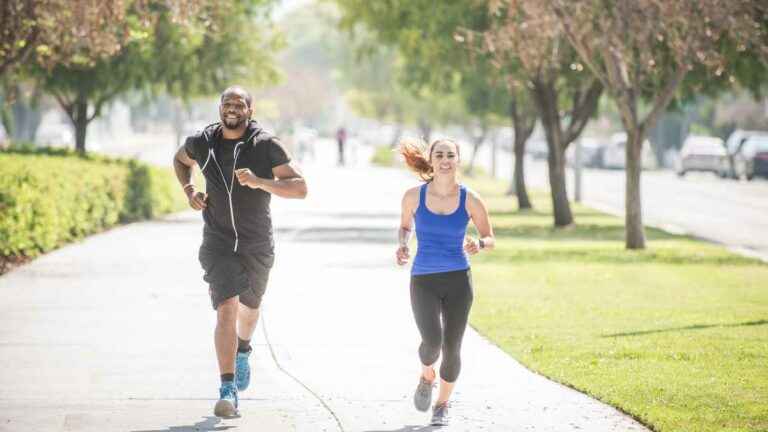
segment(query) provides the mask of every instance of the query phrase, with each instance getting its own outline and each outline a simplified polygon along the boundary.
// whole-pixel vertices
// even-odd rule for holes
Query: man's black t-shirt
[[[240,142],[246,137],[242,137],[238,139],[228,139],[220,138],[213,148],[214,153],[218,162],[222,169],[227,185],[231,184],[233,171],[234,153],[235,148],[238,142]]]
[[[202,213],[205,222],[204,242],[217,246],[234,248],[237,239],[237,251],[273,252],[273,237],[270,210],[271,194],[260,189],[252,189],[247,186],[241,186],[233,175],[233,169],[249,168],[257,177],[273,179],[272,168],[287,163],[291,160],[278,140],[259,127],[253,120],[240,140],[222,139],[220,124],[211,125],[201,132],[188,138],[185,143],[185,151],[201,168],[206,180],[207,206]]]

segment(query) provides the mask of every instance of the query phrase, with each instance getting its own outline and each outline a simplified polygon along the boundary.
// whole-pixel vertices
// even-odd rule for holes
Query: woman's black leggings
[[[455,382],[459,374],[461,366],[460,352],[463,336],[468,320],[468,316],[473,299],[473,293],[470,269],[458,271],[412,276],[410,289],[412,307],[416,323],[422,338],[419,353],[422,364],[429,365],[436,363],[442,350],[443,355],[440,370],[440,377],[447,382]]]

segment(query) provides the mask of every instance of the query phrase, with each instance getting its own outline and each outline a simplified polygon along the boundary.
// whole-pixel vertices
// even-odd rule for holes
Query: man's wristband
[[[483,239],[481,237],[478,241],[479,249],[484,249],[485,247],[485,243]]]
[[[189,183],[183,186],[183,188],[184,192],[188,195],[195,191],[195,186],[193,183]]]

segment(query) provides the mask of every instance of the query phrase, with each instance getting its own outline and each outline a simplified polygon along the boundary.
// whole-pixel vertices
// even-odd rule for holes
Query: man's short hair
[[[221,93],[220,102],[223,102],[224,98],[231,95],[236,95],[240,96],[244,98],[249,109],[252,103],[252,97],[250,93],[243,87],[238,85],[234,85],[227,88]]]

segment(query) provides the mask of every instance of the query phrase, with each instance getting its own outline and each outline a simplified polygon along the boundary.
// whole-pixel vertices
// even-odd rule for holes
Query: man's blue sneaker
[[[238,391],[243,391],[247,389],[249,385],[250,381],[250,377],[251,373],[248,359],[252,351],[251,349],[247,352],[237,352],[236,359],[236,383]]]
[[[238,415],[238,398],[237,389],[234,383],[229,381],[222,383],[220,390],[220,398],[217,402],[214,409],[214,415],[218,417],[233,417]]]

